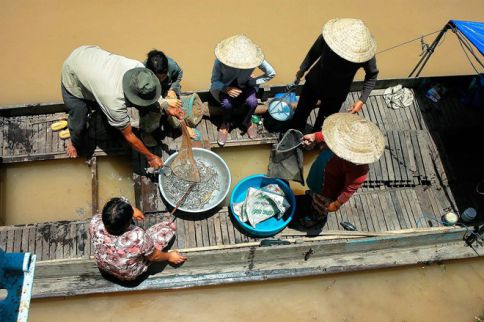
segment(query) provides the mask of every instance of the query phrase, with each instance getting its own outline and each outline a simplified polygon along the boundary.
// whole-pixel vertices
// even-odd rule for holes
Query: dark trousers
[[[83,139],[83,135],[85,131],[87,123],[89,111],[90,111],[89,106],[91,102],[76,97],[69,93],[63,85],[61,85],[62,96],[63,98],[64,104],[68,111],[68,125],[70,133],[72,143],[77,150],[81,148]]]
[[[253,87],[246,87],[241,89],[242,93],[238,97],[234,98],[223,92],[220,93],[220,102],[223,109],[223,119],[224,123],[231,123],[233,118],[232,115],[235,108],[239,108],[244,105],[249,108],[242,121],[242,125],[249,128],[251,121],[251,117],[254,113],[257,107],[258,103],[256,95],[256,89]]]
[[[302,90],[295,113],[292,119],[291,128],[302,131],[305,129],[307,120],[311,112],[316,106],[317,101],[321,98],[321,104],[319,110],[312,132],[321,131],[322,125],[326,117],[339,111],[344,100],[339,98],[333,98],[321,96],[317,89],[316,90],[307,84],[305,84],[302,89]]]

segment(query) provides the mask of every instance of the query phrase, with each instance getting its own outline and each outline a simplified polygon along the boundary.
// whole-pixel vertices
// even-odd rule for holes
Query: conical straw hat
[[[369,30],[363,22],[358,19],[345,18],[341,19],[332,19],[325,24],[322,31],[323,38],[331,49],[339,56],[351,62],[360,63],[368,61],[374,57],[376,52],[376,43]]]
[[[376,125],[361,117],[354,114],[346,113],[335,113],[325,119],[322,130],[324,140],[330,149],[338,156],[343,159],[356,164],[369,164],[374,162],[380,158],[383,153],[385,145],[385,141],[382,133]]]
[[[215,55],[220,62],[230,67],[242,69],[249,69],[257,67],[264,61],[264,55],[260,47],[257,45],[245,35],[240,34],[228,38],[218,43],[215,49]]]

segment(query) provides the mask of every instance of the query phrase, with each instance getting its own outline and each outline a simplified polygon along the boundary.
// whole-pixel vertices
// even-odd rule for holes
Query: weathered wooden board
[[[315,241],[307,240],[303,243],[286,246],[261,247],[247,246],[240,248],[204,251],[187,253],[190,259],[179,269],[175,270],[167,266],[164,271],[151,276],[136,287],[136,290],[178,288],[239,282],[314,275],[417,264],[428,264],[449,259],[475,257],[479,255],[464,245],[461,240],[464,230],[456,230],[455,232],[439,233],[429,233],[409,236],[364,238],[335,241]],[[37,267],[33,291],[34,298],[126,291],[133,290],[107,281],[101,277],[94,263],[88,260],[76,260],[72,261],[56,261],[40,263]]]

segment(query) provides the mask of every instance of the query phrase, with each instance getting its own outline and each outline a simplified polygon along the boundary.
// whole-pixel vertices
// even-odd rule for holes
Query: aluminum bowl
[[[189,209],[182,207],[178,207],[179,210],[189,213],[201,213],[212,209],[220,204],[227,197],[231,184],[231,178],[230,171],[225,161],[218,155],[212,151],[200,148],[192,148],[195,160],[200,160],[210,164],[214,167],[218,174],[217,178],[218,186],[220,187],[212,196],[209,202],[200,209]],[[160,171],[158,183],[163,198],[173,207],[175,207],[178,200],[174,200],[166,194],[164,187],[166,180],[166,175],[164,171]],[[169,167],[178,154],[178,151],[169,157],[165,162],[165,167]]]

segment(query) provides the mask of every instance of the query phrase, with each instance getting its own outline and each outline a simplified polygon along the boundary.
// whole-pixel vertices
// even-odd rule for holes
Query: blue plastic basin
[[[289,224],[293,217],[295,212],[295,198],[294,194],[288,185],[282,180],[274,178],[269,178],[261,174],[253,175],[243,179],[233,189],[230,199],[230,206],[231,214],[241,229],[245,231],[249,235],[255,237],[269,237],[274,235],[281,231]],[[255,228],[248,224],[241,221],[238,215],[234,213],[233,204],[241,202],[245,200],[249,187],[260,188],[269,184],[278,184],[285,193],[290,206],[290,207],[281,219],[273,217],[257,224]]]
[[[268,112],[271,117],[278,121],[288,121],[293,117],[294,111],[291,104],[297,102],[297,98],[295,93],[292,92],[288,93],[279,93],[274,96],[273,100],[269,103],[268,108]]]

